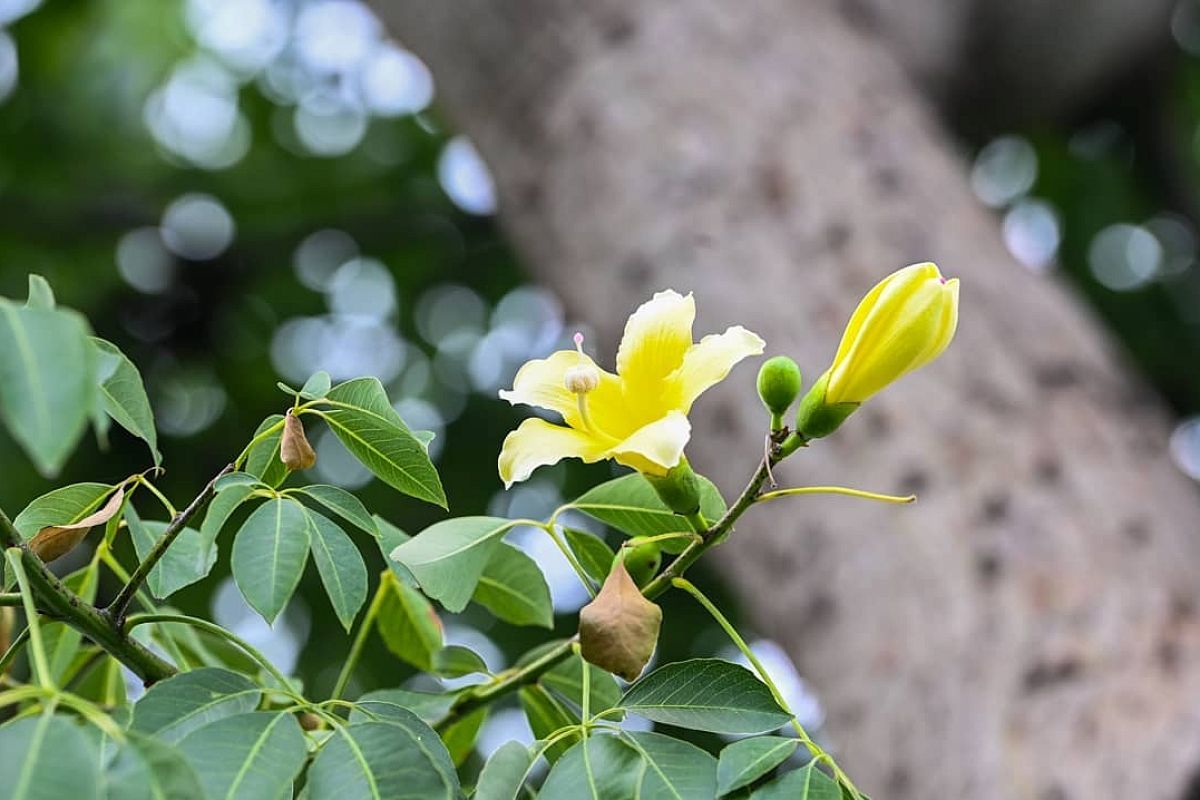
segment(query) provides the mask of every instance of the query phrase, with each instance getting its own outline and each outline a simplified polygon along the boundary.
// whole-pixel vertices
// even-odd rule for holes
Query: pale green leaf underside
[[[391,558],[403,564],[417,580],[426,595],[441,602],[449,611],[458,612],[465,608],[475,591],[480,578],[492,556],[500,544],[500,537],[516,523],[509,520],[492,517],[462,517],[436,523],[392,551]]]

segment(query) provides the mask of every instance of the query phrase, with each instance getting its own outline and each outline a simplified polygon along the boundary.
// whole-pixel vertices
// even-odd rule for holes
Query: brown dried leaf
[[[657,642],[662,619],[661,608],[643,596],[629,574],[622,561],[618,561],[610,572],[596,598],[581,610],[579,632],[582,657],[591,663],[631,681],[638,677],[653,653]]]
[[[286,416],[280,447],[280,458],[284,465],[293,471],[309,469],[316,464],[316,455],[306,437],[303,425],[298,417],[289,410]]]
[[[73,550],[82,541],[93,526],[105,523],[115,515],[121,507],[124,496],[124,487],[120,486],[111,496],[106,504],[96,512],[74,523],[44,527],[30,540],[29,545],[33,552],[46,563],[52,562]]]

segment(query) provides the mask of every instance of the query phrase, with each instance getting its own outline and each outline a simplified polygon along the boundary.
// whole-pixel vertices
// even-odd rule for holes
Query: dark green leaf
[[[0,796],[7,800],[99,800],[101,783],[99,755],[93,739],[68,717],[44,714],[34,717],[26,717],[0,726]]]
[[[392,551],[391,557],[407,567],[419,583],[426,595],[441,602],[449,611],[458,612],[463,610],[472,596],[489,561],[499,547],[501,538],[515,523],[509,520],[493,517],[478,516],[452,519],[434,524]]]
[[[262,691],[244,676],[220,668],[199,668],[154,684],[134,706],[131,729],[166,742],[177,742],[189,733],[216,720],[249,712],[258,706]]]
[[[57,685],[61,685],[66,678],[78,653],[82,637],[79,632],[62,622],[53,622],[48,624],[44,622],[42,628],[43,646],[49,660],[50,671]],[[69,589],[86,602],[95,602],[98,580],[97,571],[89,565],[64,578],[64,582]]]
[[[402,492],[446,508],[446,498],[437,472],[429,458],[424,445],[416,439],[392,407],[382,386],[376,378],[361,378],[338,385],[329,391],[325,399],[335,407],[320,412],[336,436],[359,461],[384,482]]]
[[[499,619],[515,625],[536,625],[547,628],[553,628],[553,608],[550,592],[542,572],[534,560],[519,549],[501,541],[487,563],[472,597],[473,601],[483,606]]]
[[[569,505],[631,536],[649,536],[679,532],[688,532],[692,529],[683,517],[673,513],[663,502],[648,481],[637,472],[611,480],[593,488]],[[717,488],[704,476],[697,476],[699,481],[702,513],[711,523],[725,514],[726,506]],[[663,541],[662,548],[668,552],[680,552],[686,543],[684,539],[676,541]]]
[[[428,724],[443,717],[450,708],[456,695],[452,693],[439,694],[396,689],[384,689],[365,694],[356,701],[356,708],[351,711],[350,722],[366,721],[378,717],[390,717],[398,710],[406,711],[415,714]]]
[[[489,708],[485,706],[450,724],[445,730],[441,731],[441,738],[448,752],[453,763],[456,767],[461,766],[472,753],[480,730],[489,712]]]
[[[207,797],[228,800],[260,800],[281,798],[289,792],[306,759],[305,739],[294,715],[286,712],[253,712],[223,718],[190,732],[179,744],[179,749],[200,778]]]
[[[372,517],[357,497],[338,487],[326,485],[311,485],[300,488],[298,492],[314,501],[358,528],[375,537],[379,537],[379,529]]]
[[[466,647],[458,645],[447,645],[436,652],[433,657],[433,666],[432,671],[442,676],[454,678],[477,673],[488,673],[487,665],[478,654]]]
[[[566,541],[587,574],[598,583],[602,584],[611,569],[615,554],[601,538],[588,532],[570,528],[562,528]]]
[[[630,800],[636,797],[644,766],[638,753],[615,736],[593,735],[576,744],[553,766],[538,796],[539,800]]]
[[[542,687],[537,685],[522,687],[518,692],[518,699],[535,739],[546,740],[552,735],[566,727],[579,725],[580,721],[579,717],[560,702]],[[548,762],[553,764],[573,745],[580,739],[580,735],[577,733],[564,737],[546,749],[544,754]]]
[[[83,318],[74,312],[24,307],[0,298],[0,416],[7,425],[12,438],[22,446],[41,474],[48,477],[56,475],[82,435],[94,403],[96,392],[95,354],[88,340],[89,330]]]
[[[76,523],[100,508],[114,489],[112,485],[96,483],[79,483],[58,488],[44,494],[32,501],[12,522],[22,536],[27,539],[32,538],[43,527]]]
[[[480,774],[473,800],[518,800],[527,774],[532,764],[532,755],[527,747],[516,741],[510,741],[501,746],[491,755]]]
[[[786,774],[755,790],[751,796],[752,800],[842,800],[842,793],[837,783],[818,769],[815,764],[811,763],[804,767]]]
[[[237,471],[220,476],[214,484],[214,490],[217,495],[229,489],[243,487],[260,487],[265,485],[258,477],[247,472]]]
[[[201,527],[201,531],[205,539],[215,542],[217,537],[235,510],[250,497],[253,491],[253,487],[244,483],[226,487],[215,496],[209,504]]]
[[[458,779],[449,755],[432,730],[411,713],[384,721],[355,723],[339,730],[327,740],[308,771],[308,790],[311,800],[456,800],[461,796]]]
[[[709,754],[694,745],[658,733],[642,732],[628,732],[621,735],[642,757],[646,767],[642,775],[637,794],[638,800],[711,800],[717,796],[717,761]]]
[[[436,613],[430,603],[418,590],[390,576],[384,578],[387,587],[377,620],[379,632],[389,650],[400,659],[422,670],[429,671],[432,667],[434,653],[442,648],[442,629]]]
[[[146,586],[153,596],[162,599],[208,575],[216,561],[217,553],[214,541],[205,534],[186,526],[178,535],[147,577]],[[131,503],[125,506],[125,519],[139,559],[145,559],[168,527],[168,523],[160,521],[141,521]]]
[[[790,720],[790,716],[779,707],[766,685],[744,667],[725,661],[713,659],[696,659],[666,665],[643,677],[628,688],[620,704],[623,708],[653,721],[680,727],[719,733],[738,734],[762,733],[774,730]]]
[[[359,550],[340,527],[319,513],[306,509],[312,553],[327,594],[339,619],[348,632],[366,599],[368,579],[366,568]]]
[[[284,416],[276,414],[265,418],[255,431],[254,437],[258,436],[274,426],[279,424],[279,429],[257,442],[247,455],[245,466],[245,471],[273,487],[278,487],[287,478],[289,471],[280,459],[280,444],[282,435]]]
[[[130,732],[127,739],[108,768],[105,776],[109,800],[195,800],[204,796],[199,777],[181,753],[166,743],[150,737]]]
[[[621,701],[621,690],[613,675],[600,668],[585,662],[579,657],[572,654],[538,678],[539,683],[564,698],[578,709],[582,710],[583,683],[582,679],[585,663],[589,673],[589,712],[593,714],[613,708]]]
[[[246,601],[260,613],[270,624],[285,606],[297,587],[305,565],[310,547],[308,518],[304,507],[296,501],[287,499],[272,499],[258,507],[243,524],[234,541],[231,558],[233,576]]]
[[[799,745],[798,739],[775,736],[761,736],[741,740],[728,745],[721,751],[718,763],[718,794],[724,794],[751,784],[783,763],[794,754]]]
[[[108,415],[130,433],[146,442],[152,454],[154,465],[160,465],[162,458],[157,446],[157,434],[152,410],[141,375],[136,366],[113,344],[97,337],[91,337],[90,341],[95,353],[100,381],[99,392],[103,408]]]

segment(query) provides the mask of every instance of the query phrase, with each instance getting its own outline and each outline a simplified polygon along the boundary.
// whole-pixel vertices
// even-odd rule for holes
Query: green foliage
[[[589,593],[605,581],[618,557],[644,574],[641,590],[629,583],[631,597],[642,604],[671,585],[688,587],[745,651],[745,645],[693,585],[677,579],[699,550],[727,537],[726,503],[707,479],[695,478],[708,529],[667,508],[652,485],[636,473],[602,483],[542,520],[473,516],[443,518],[411,537],[344,488],[305,483],[279,459],[284,416],[272,413],[260,424],[231,462],[179,511],[156,484],[158,469],[134,473],[115,484],[88,481],[58,487],[30,502],[11,526],[0,516],[0,535],[23,602],[53,612],[29,619],[25,681],[0,694],[0,714],[17,713],[0,728],[0,798],[93,797],[266,800],[297,796],[318,800],[581,798],[703,800],[731,793],[768,797],[858,797],[839,770],[837,781],[812,767],[770,778],[800,746],[828,760],[777,700],[774,688],[743,667],[713,658],[664,664],[622,690],[615,676],[585,659],[577,638],[541,639],[560,622],[542,566],[504,537],[517,527],[539,530],[561,548]],[[20,440],[39,469],[63,463],[83,424],[99,410],[145,442],[158,465],[158,438],[139,371],[113,344],[89,338],[86,324],[57,306],[47,283],[33,279],[29,306],[3,306],[22,325],[45,325],[47,348],[71,329],[99,367],[87,375],[87,392],[15,352],[0,351],[0,365],[22,379],[5,421],[22,425],[40,413],[29,404],[71,396],[71,441],[44,425]],[[340,625],[351,636],[335,686],[325,700],[241,638],[218,625],[156,605],[213,573],[227,551],[229,570],[246,603],[272,624],[297,591],[309,560]],[[336,384],[319,372],[298,391],[284,386],[292,413],[321,421],[385,487],[443,508],[446,494],[426,450],[427,436],[407,428],[376,378]],[[85,521],[107,502],[114,511],[87,562],[58,584],[23,543],[46,529]],[[494,674],[479,652],[446,638],[434,601],[450,612],[490,617],[524,643],[525,653]],[[538,741],[505,743],[481,767],[471,755],[496,701],[514,699]],[[361,692],[355,674],[364,650],[381,642],[397,668],[387,688]],[[669,730],[758,735],[792,722],[799,738],[764,736],[733,743],[717,757]],[[577,510],[611,527],[624,539],[617,553],[598,535],[559,525],[562,513]],[[122,663],[151,685],[132,706],[126,696]],[[670,728],[630,733],[617,725],[629,712]],[[401,681],[415,668],[427,683],[447,681],[439,691],[418,691]],[[345,643],[336,629],[313,636],[309,644],[334,650]],[[139,510],[161,505],[168,519],[144,519]],[[388,565],[372,578],[363,551]],[[105,573],[124,586],[111,600]],[[685,554],[664,564],[660,551]]]

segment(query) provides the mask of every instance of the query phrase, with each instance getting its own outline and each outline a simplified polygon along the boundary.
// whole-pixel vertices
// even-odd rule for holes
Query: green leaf
[[[223,475],[214,482],[214,493],[219,494],[233,488],[244,487],[262,487],[266,485],[256,476],[244,471],[235,471]]]
[[[181,753],[171,746],[153,738],[130,732],[125,743],[120,749],[106,771],[107,795],[112,800],[193,800],[205,796],[199,777]]]
[[[518,692],[518,699],[535,739],[545,740],[558,731],[580,723],[581,719],[542,687],[537,684],[523,687]],[[549,763],[553,764],[580,739],[580,735],[576,733],[565,737],[545,750],[544,755]]]
[[[578,709],[582,711],[583,684],[582,677],[585,664],[589,672],[589,711],[593,714],[613,708],[621,701],[621,690],[612,674],[596,666],[587,663],[578,656],[572,654],[538,678],[539,683],[565,699]]]
[[[341,528],[327,518],[317,512],[306,509],[312,553],[325,589],[339,620],[348,632],[366,599],[368,579],[366,567],[358,549]]]
[[[501,542],[487,563],[472,597],[473,601],[483,606],[499,619],[514,625],[534,625],[553,629],[553,608],[550,592],[542,571],[533,559],[514,546]]]
[[[56,684],[60,685],[66,679],[78,652],[82,637],[79,632],[62,622],[55,622],[47,624],[44,621],[42,629],[43,645],[49,661],[50,670]],[[94,602],[96,596],[98,581],[97,571],[89,565],[66,577],[63,582],[70,590],[87,603]]]
[[[516,524],[512,521],[494,517],[477,516],[456,518],[434,524],[392,551],[391,558],[406,566],[419,583],[426,595],[441,602],[449,610],[456,613],[463,610],[473,594],[486,566],[500,545],[500,537]]]
[[[252,712],[223,718],[191,732],[179,744],[179,749],[200,778],[207,797],[229,800],[260,800],[281,798],[288,794],[306,759],[305,738],[294,715],[286,712]]]
[[[649,482],[641,474],[633,473],[604,483],[590,490],[569,505],[574,508],[631,536],[649,536],[678,532],[688,532],[692,529],[683,517],[675,514],[665,505]],[[719,519],[726,511],[725,503],[715,485],[702,476],[697,476],[699,481],[702,513],[710,522]],[[677,542],[665,541],[662,547],[668,552],[679,552],[684,544],[682,539]]]
[[[416,589],[388,575],[383,578],[387,586],[377,619],[377,626],[380,634],[389,650],[400,659],[424,671],[432,669],[434,653],[442,648],[442,629],[436,613],[426,598]]]
[[[391,553],[403,543],[409,541],[412,537],[402,530],[378,515],[374,515],[373,519],[379,531],[379,546],[384,559],[393,575],[402,582],[412,587],[417,588],[417,581],[408,568],[398,562],[391,557]]]
[[[729,734],[756,734],[775,730],[792,718],[777,704],[767,687],[750,671],[736,664],[716,659],[695,659],[666,665],[643,677],[630,686],[621,700],[621,707],[653,721],[690,729]]]
[[[24,539],[32,538],[41,528],[53,525],[73,524],[83,519],[98,509],[115,488],[111,485],[96,483],[79,483],[58,488],[36,498],[12,522]]]
[[[94,404],[96,366],[94,353],[88,341],[89,331],[83,318],[74,312],[22,307],[0,298],[0,414],[15,441],[20,444],[43,476],[55,477],[73,450],[84,430]]]
[[[310,545],[307,512],[299,502],[287,499],[273,499],[261,504],[246,520],[235,537],[231,557],[231,565],[234,578],[245,599],[268,623],[272,623],[294,593],[303,572]]]
[[[335,486],[317,484],[303,487],[296,492],[309,498],[353,525],[374,537],[378,537],[380,533],[375,521],[359,499],[345,490]]]
[[[392,407],[382,386],[377,378],[361,378],[338,385],[329,391],[325,399],[335,406],[319,412],[348,450],[376,476],[397,490],[446,508],[446,498],[437,472],[429,458],[424,445],[415,437]]]
[[[205,538],[214,542],[236,509],[251,496],[254,487],[245,483],[225,487],[210,501],[201,526],[201,531]]]
[[[307,784],[310,800],[456,800],[462,795],[458,779],[449,755],[432,730],[412,714],[383,721],[354,723],[337,731],[327,740],[307,773]]]
[[[331,386],[331,379],[329,374],[324,371],[318,371],[308,379],[300,390],[300,395],[306,399],[310,400],[314,400],[322,398],[326,396],[330,390]]]
[[[400,711],[411,712],[427,723],[431,723],[441,718],[448,712],[456,697],[455,693],[432,693],[411,691],[402,689],[385,689],[367,693],[359,698],[350,714],[350,722],[366,721],[380,717],[391,718]]]
[[[569,546],[586,573],[599,584],[603,583],[611,569],[615,555],[614,551],[598,536],[585,531],[563,527],[563,533]]]
[[[285,420],[282,415],[277,414],[266,417],[253,434],[255,438],[276,425],[280,425],[279,429],[255,444],[248,453],[245,464],[245,471],[273,487],[278,487],[287,478],[289,471],[280,458],[280,445],[283,429],[281,423]]]
[[[842,794],[837,783],[818,769],[815,764],[811,763],[802,768],[786,774],[757,789],[751,796],[753,800],[842,800]]]
[[[533,762],[532,755],[527,747],[516,741],[511,741],[504,744],[493,753],[483,768],[478,779],[473,800],[519,800],[525,779]]]
[[[152,454],[155,466],[161,463],[162,458],[157,446],[157,434],[152,410],[141,375],[136,366],[114,344],[97,337],[91,337],[90,341],[95,354],[100,379],[99,392],[103,408],[108,415],[130,433],[146,442]]]
[[[741,740],[728,745],[720,753],[717,772],[718,780],[718,795],[722,795],[751,784],[783,763],[794,754],[799,745],[798,739],[776,736],[761,736]]]
[[[256,708],[261,698],[261,690],[244,676],[224,669],[206,667],[182,673],[153,685],[133,707],[131,730],[153,736],[162,742],[177,742],[193,731],[217,720],[246,713]]]
[[[644,765],[638,753],[615,736],[593,735],[575,745],[553,766],[538,796],[539,800],[629,800],[636,797]]]
[[[481,656],[466,647],[458,645],[447,645],[436,652],[433,657],[433,671],[440,676],[454,678],[479,673],[487,674],[489,670]]]
[[[147,577],[146,586],[154,597],[163,599],[207,576],[216,562],[217,552],[214,541],[205,534],[186,526],[178,535]],[[169,525],[165,521],[141,521],[132,504],[127,504],[123,513],[138,557],[144,561]]]
[[[717,761],[708,753],[694,745],[658,733],[642,732],[628,732],[621,735],[642,757],[645,765],[636,796],[641,800],[711,800],[717,796]]]
[[[93,739],[68,717],[44,714],[34,717],[26,717],[0,726],[0,796],[7,800],[99,800],[101,783],[99,755]]]
[[[461,766],[473,752],[479,732],[489,713],[489,707],[485,706],[450,724],[441,734],[441,738],[455,767]]]
[[[28,294],[25,306],[29,308],[47,310],[53,310],[56,306],[56,301],[52,288],[43,276],[31,273],[28,277]]]

